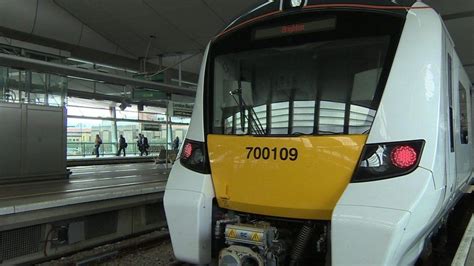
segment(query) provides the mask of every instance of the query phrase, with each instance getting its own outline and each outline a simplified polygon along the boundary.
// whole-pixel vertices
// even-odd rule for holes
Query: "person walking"
[[[97,159],[99,156],[99,149],[102,143],[102,139],[100,138],[99,134],[96,134],[95,143],[95,154]]]
[[[119,142],[119,149],[117,153],[117,156],[120,156],[121,151],[123,151],[123,155],[125,158],[126,154],[126,149],[128,145],[125,138],[124,139],[123,135],[120,135]]]

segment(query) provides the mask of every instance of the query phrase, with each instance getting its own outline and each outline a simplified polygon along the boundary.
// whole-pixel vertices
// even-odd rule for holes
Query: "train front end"
[[[292,7],[293,1],[279,1],[261,6],[253,15],[233,24],[209,45],[202,68],[192,123],[180,153],[180,159],[173,168],[167,186],[164,203],[175,254],[179,260],[200,264],[209,263],[213,257],[222,265],[291,265],[342,264],[365,255],[347,253],[348,259],[330,257],[352,249],[360,253],[357,243],[365,243],[355,231],[364,232],[373,225],[375,235],[367,237],[387,247],[400,240],[394,239],[410,217],[408,212],[388,208],[373,216],[373,221],[360,222],[374,206],[365,206],[355,209],[338,206],[349,185],[411,174],[417,170],[425,143],[423,138],[411,137],[392,140],[388,137],[379,142],[369,141],[370,133],[380,109],[385,89],[389,80],[406,20],[406,10],[368,8],[355,5],[337,6],[312,6],[307,2]],[[391,254],[378,254],[373,262],[389,263]],[[348,232],[348,239],[334,232],[336,228]],[[394,227],[384,222],[400,223]]]

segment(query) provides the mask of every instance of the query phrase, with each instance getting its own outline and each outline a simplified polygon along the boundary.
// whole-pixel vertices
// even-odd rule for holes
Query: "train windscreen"
[[[210,127],[211,133],[217,134],[256,135],[315,135],[338,134],[364,134],[368,133],[374,119],[398,42],[401,29],[399,20],[394,19],[397,31],[389,31],[380,27],[377,21],[381,16],[375,15],[351,14],[353,15],[332,15],[325,19],[315,21],[301,20],[294,21],[285,20],[235,33],[210,47],[212,62],[207,69],[212,73],[208,78],[211,103]]]

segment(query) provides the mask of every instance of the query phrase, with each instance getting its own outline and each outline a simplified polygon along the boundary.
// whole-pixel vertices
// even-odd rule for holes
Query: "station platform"
[[[67,162],[67,166],[70,167],[78,166],[99,165],[122,164],[144,163],[149,162],[155,162],[157,156],[129,156],[125,157],[113,156],[107,156],[105,157],[90,157],[72,158],[68,158]]]
[[[472,215],[459,246],[456,253],[451,265],[454,266],[474,265],[474,215]]]
[[[69,179],[49,181],[24,183],[0,186],[0,215],[12,214],[68,205],[115,198],[159,192],[163,191],[165,185],[169,170],[165,169],[163,165],[158,165],[151,163],[141,163],[139,164],[101,165],[90,166],[70,167],[72,174]],[[1,217],[0,219],[0,229],[2,226]]]
[[[69,167],[72,173],[69,179],[34,182],[4,185],[0,185],[0,238],[5,245],[0,250],[0,264],[5,263],[10,264],[25,263],[47,257],[60,255],[104,242],[149,230],[153,230],[165,224],[162,200],[169,171],[164,164],[145,163],[101,165]]]
[[[125,156],[127,157],[109,155],[105,156],[97,157],[93,156],[79,157],[68,157],[67,162],[68,167],[76,166],[99,165],[121,164],[128,163],[136,163],[155,162],[164,163],[166,160],[170,163],[176,160],[177,152],[176,150],[167,150],[163,149],[155,154],[151,154],[147,156],[131,155]]]

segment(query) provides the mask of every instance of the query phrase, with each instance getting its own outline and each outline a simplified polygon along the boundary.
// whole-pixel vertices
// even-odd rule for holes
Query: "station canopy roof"
[[[238,16],[253,7],[267,1],[261,0],[198,0],[188,1],[166,0],[143,0],[139,1],[121,0],[83,0],[79,1],[61,0],[5,0],[0,2],[0,32],[8,32],[11,28],[13,36],[18,33],[39,37],[38,41],[44,40],[71,45],[72,50],[96,51],[133,60],[146,57],[157,63],[157,55],[163,55],[163,65],[172,65],[182,58],[202,52],[210,39]],[[473,82],[474,80],[474,0],[425,0],[425,2],[435,8],[443,17],[456,45],[456,49]],[[183,69],[197,74],[200,66],[201,56],[197,55],[183,63]],[[404,2],[413,0],[401,0]]]

